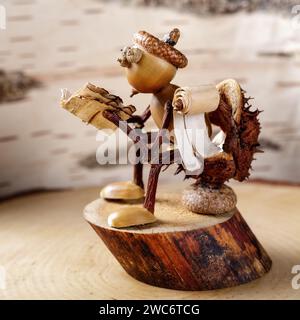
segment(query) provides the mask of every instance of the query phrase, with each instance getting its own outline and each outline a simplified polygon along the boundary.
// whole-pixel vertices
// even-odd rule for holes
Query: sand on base
[[[163,232],[170,232],[203,228],[218,224],[226,221],[231,218],[235,211],[233,211],[216,216],[208,215],[196,214],[188,210],[181,202],[181,193],[160,193],[156,201],[155,214],[157,221],[155,223],[143,226],[124,228],[118,230],[125,232],[127,231],[132,232],[150,233]],[[136,204],[130,204],[122,202],[110,201],[99,199],[88,204],[84,210],[84,216],[86,220],[95,225],[109,229],[113,229],[107,223],[108,215],[124,206],[142,206],[142,203]]]

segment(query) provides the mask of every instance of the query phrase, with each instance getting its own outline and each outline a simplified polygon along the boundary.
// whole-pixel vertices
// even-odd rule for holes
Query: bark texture
[[[209,290],[235,286],[249,282],[262,276],[270,270],[272,261],[258,241],[237,209],[234,215],[225,222],[208,227],[175,232],[166,228],[166,232],[146,233],[141,230],[137,231],[112,229],[89,222],[105,244],[128,274],[140,281],[159,287],[182,290]]]

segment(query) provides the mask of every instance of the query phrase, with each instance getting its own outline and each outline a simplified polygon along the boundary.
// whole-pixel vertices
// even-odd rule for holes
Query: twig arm
[[[119,128],[128,136],[132,139],[134,143],[136,143],[140,141],[140,136],[136,131],[136,130],[132,128],[115,113],[109,110],[105,110],[104,112],[103,110],[103,116],[108,120],[114,124]],[[121,124],[122,122],[122,126]]]
[[[150,118],[151,115],[150,104],[144,111],[142,114],[143,115],[133,115],[126,121],[129,123],[137,123],[139,126],[144,127],[145,122]]]

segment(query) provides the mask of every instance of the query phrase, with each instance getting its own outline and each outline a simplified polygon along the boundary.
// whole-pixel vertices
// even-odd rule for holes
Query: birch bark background
[[[128,179],[131,173],[127,166],[98,166],[95,159],[96,150],[100,143],[96,141],[97,130],[84,125],[59,106],[60,88],[68,88],[73,92],[89,81],[123,97],[125,104],[134,104],[140,113],[149,104],[150,95],[139,95],[129,99],[130,88],[116,60],[122,47],[131,44],[132,33],[144,29],[160,37],[174,27],[180,28],[182,36],[177,46],[189,59],[188,68],[179,71],[173,83],[184,86],[189,85],[216,83],[226,78],[236,78],[249,96],[254,96],[253,105],[265,111],[261,114],[262,128],[261,143],[266,153],[258,155],[253,167],[252,178],[300,183],[300,177],[300,89],[300,25],[297,21],[297,10],[292,11],[288,5],[284,8],[285,16],[273,11],[240,12],[228,15],[196,15],[163,7],[125,5],[121,2],[112,2],[68,0],[54,1],[32,0],[1,0],[0,4],[6,9],[6,30],[0,29],[0,69],[7,71],[20,70],[42,82],[43,87],[31,89],[21,100],[0,103],[0,197],[27,190],[45,188],[60,188],[97,185],[113,180]]]

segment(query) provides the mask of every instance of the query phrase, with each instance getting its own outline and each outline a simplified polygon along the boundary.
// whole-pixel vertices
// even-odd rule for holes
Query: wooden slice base
[[[190,212],[182,206],[179,194],[160,194],[156,206],[156,215],[158,222],[150,225],[121,229],[113,229],[107,225],[107,215],[124,204],[106,201],[99,199],[91,203],[85,208],[84,216],[128,274],[140,281],[156,286],[173,289],[184,290],[209,290],[234,286],[249,282],[262,276],[270,270],[272,261],[258,241],[237,209],[229,213],[217,217],[213,216],[198,215]]]

